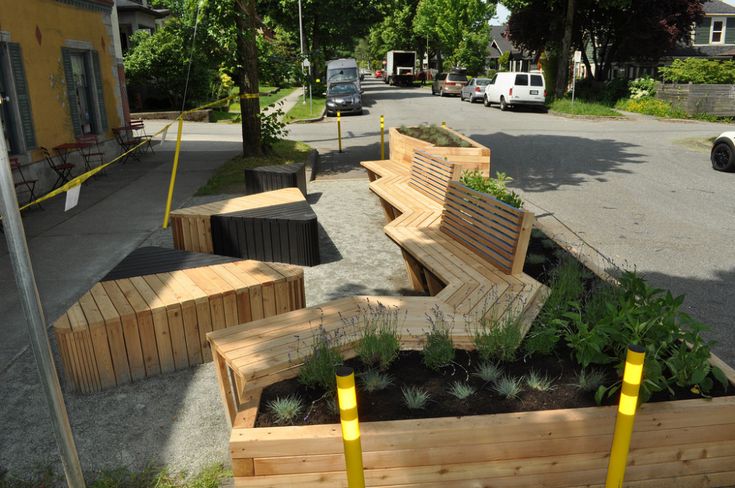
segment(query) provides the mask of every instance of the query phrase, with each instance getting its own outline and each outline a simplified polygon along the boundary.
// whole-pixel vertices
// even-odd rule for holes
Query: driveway
[[[727,300],[735,288],[735,199],[733,195],[735,175],[711,171],[707,153],[681,143],[684,139],[712,137],[733,126],[690,121],[668,121],[633,115],[624,120],[578,119],[526,111],[506,112],[449,98],[432,97],[428,89],[390,87],[377,80],[367,80],[365,93],[366,115],[342,117],[344,154],[337,153],[336,124],[333,118],[315,124],[291,125],[291,137],[314,145],[323,155],[324,178],[352,177],[361,174],[360,160],[379,159],[379,115],[385,115],[386,127],[427,123],[445,123],[491,148],[492,171],[503,171],[514,178],[513,186],[522,191],[527,199],[548,212],[544,218],[559,218],[588,243],[620,266],[641,271],[655,285],[687,296],[686,311],[712,327],[708,337],[719,342],[714,351],[729,363],[735,365],[735,336],[732,332],[735,300]]]

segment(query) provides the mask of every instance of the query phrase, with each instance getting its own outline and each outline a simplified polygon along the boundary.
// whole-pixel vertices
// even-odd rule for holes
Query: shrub
[[[711,60],[700,58],[675,59],[670,66],[659,68],[659,72],[666,82],[703,84],[730,84],[735,83],[735,61],[723,61]]]
[[[436,371],[452,362],[455,354],[454,345],[451,335],[452,326],[448,322],[443,313],[436,307],[432,310],[432,314],[427,316],[430,327],[426,334],[426,341],[422,351],[424,364],[429,368]]]
[[[360,311],[360,315],[358,319],[361,332],[361,337],[356,347],[357,353],[365,365],[385,370],[397,358],[400,350],[400,339],[397,331],[400,323],[399,311],[397,308],[391,309],[379,304],[375,307],[370,305]],[[350,324],[356,324],[353,320]]]
[[[403,401],[407,408],[414,410],[424,409],[430,397],[428,392],[421,388],[413,386],[410,386],[402,388]]]
[[[606,377],[605,372],[599,369],[593,369],[583,369],[576,374],[575,386],[582,391],[591,392],[596,390],[605,383]]]
[[[553,382],[551,378],[547,375],[541,376],[541,374],[534,370],[531,370],[525,378],[526,385],[531,389],[539,391],[544,392],[550,391],[554,389]]]
[[[669,103],[665,101],[653,98],[642,98],[637,100],[629,99],[619,101],[615,106],[616,109],[660,117],[669,118],[687,118],[686,112],[678,108],[674,107]]]
[[[321,330],[316,334],[311,354],[304,362],[299,371],[299,382],[310,388],[319,388],[325,391],[334,391],[336,387],[336,368],[344,362],[339,352],[323,329],[319,329]]]
[[[274,400],[268,402],[267,407],[273,416],[275,423],[281,425],[292,424],[296,418],[303,409],[303,403],[300,397],[296,395],[292,395],[285,397],[278,397]]]
[[[360,376],[364,391],[370,392],[379,391],[389,387],[393,383],[393,379],[388,375],[375,370],[369,369]]]
[[[655,94],[655,80],[651,77],[643,77],[634,80],[629,83],[629,87],[630,99],[637,100],[644,98],[652,98]]]
[[[474,394],[476,391],[470,384],[458,381],[454,381],[448,391],[451,395],[460,400],[464,400]]]
[[[473,147],[470,143],[441,127],[433,125],[421,125],[417,127],[411,127],[401,126],[398,131],[405,135],[419,139],[433,144],[439,147]]]
[[[522,340],[520,328],[517,319],[507,319],[502,321],[482,319],[479,327],[469,331],[472,336],[474,345],[481,359],[485,361],[495,360],[509,362],[515,360],[516,356],[516,352]]]
[[[491,362],[487,361],[482,361],[478,366],[473,374],[488,383],[495,383],[502,374],[502,372],[499,367],[495,364]]]
[[[518,194],[507,189],[507,183],[513,180],[502,172],[496,172],[496,178],[485,177],[476,169],[471,171],[465,171],[460,178],[460,182],[468,187],[480,192],[489,194],[501,201],[517,208],[521,208],[523,204],[522,200]]]
[[[501,376],[493,387],[493,391],[505,399],[517,399],[522,391],[522,378],[516,378],[509,376]]]

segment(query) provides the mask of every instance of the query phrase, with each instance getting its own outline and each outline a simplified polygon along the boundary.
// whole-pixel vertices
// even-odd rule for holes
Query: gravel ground
[[[195,472],[214,462],[228,463],[227,447],[228,429],[220,401],[213,368],[211,363],[190,369],[158,377],[97,394],[84,396],[66,393],[66,401],[83,468],[87,473],[122,467],[139,470],[150,464],[164,464],[174,471]],[[382,232],[383,218],[378,200],[369,193],[366,178],[338,181],[318,180],[309,184],[309,198],[322,226],[320,240],[323,265],[305,269],[307,303],[312,306],[344,295],[360,294],[395,295],[408,286],[399,250]],[[32,354],[27,353],[5,373],[0,389],[3,406],[0,418],[0,469],[21,476],[40,467],[50,466],[60,473],[61,469],[44,400],[41,395]],[[172,246],[169,232],[157,231],[140,245]],[[193,197],[182,206],[194,205],[224,197]]]

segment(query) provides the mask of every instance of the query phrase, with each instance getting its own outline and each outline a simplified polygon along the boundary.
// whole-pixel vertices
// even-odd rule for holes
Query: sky
[[[500,25],[504,24],[507,20],[509,13],[508,9],[502,5],[503,4],[498,3],[496,16],[492,18],[490,24],[493,25]],[[735,6],[735,0],[721,0],[726,3]]]

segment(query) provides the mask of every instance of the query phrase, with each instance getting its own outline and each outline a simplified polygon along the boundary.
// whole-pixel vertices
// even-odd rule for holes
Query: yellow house
[[[127,115],[127,103],[124,92],[124,76],[118,36],[117,19],[113,0],[0,0],[0,96],[3,102],[0,106],[4,136],[11,155],[27,167],[27,171],[40,180],[42,194],[51,171],[43,161],[41,148],[47,148],[53,153],[52,147],[75,141],[77,137],[94,133],[102,141],[111,138],[111,128],[124,125]]]

